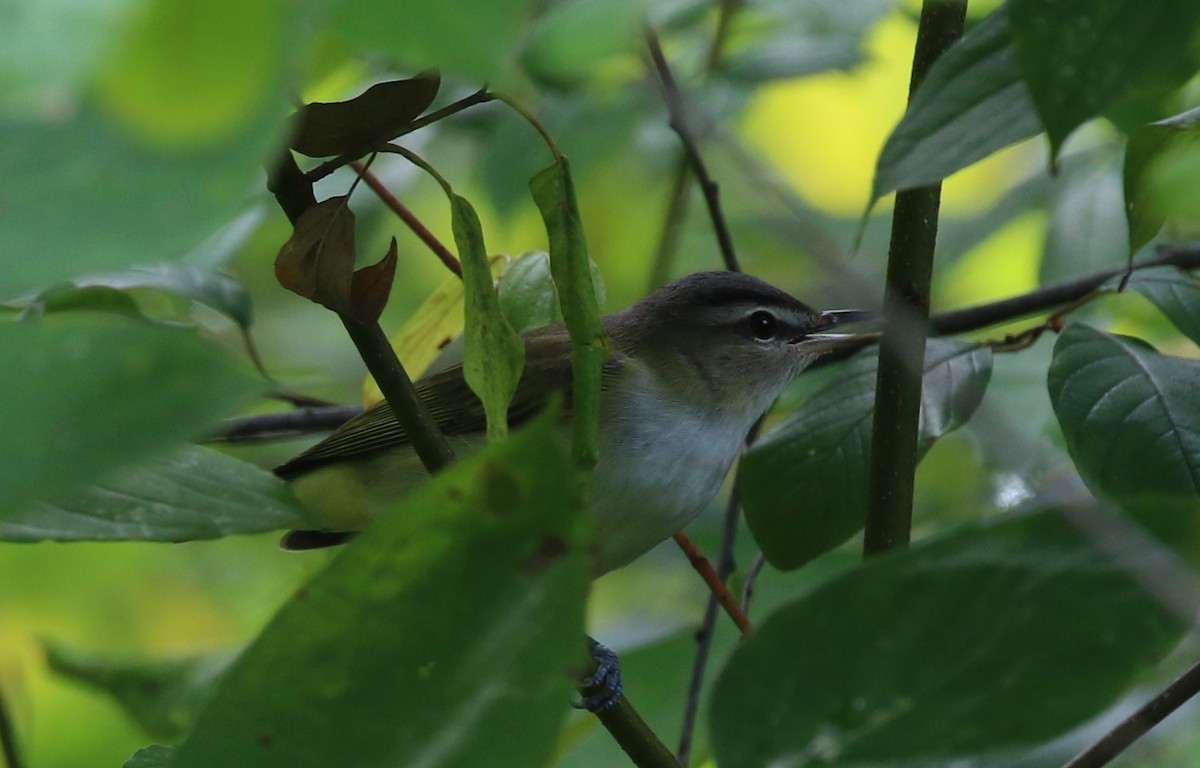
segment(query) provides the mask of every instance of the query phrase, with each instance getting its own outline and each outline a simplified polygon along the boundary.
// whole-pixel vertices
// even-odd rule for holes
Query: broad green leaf
[[[635,53],[641,41],[641,33],[649,4],[647,0],[568,0],[551,5],[532,25],[521,58],[526,71],[538,81],[566,88],[584,82],[606,61],[623,54]]]
[[[88,486],[50,501],[37,501],[0,519],[0,541],[48,541],[106,540],[190,541],[297,527],[305,523],[303,508],[294,500],[286,485],[268,472],[246,462],[197,446],[186,446],[167,457],[116,471]]]
[[[1041,126],[1015,58],[1006,11],[1003,6],[993,12],[938,59],[914,95],[903,118],[890,135],[877,161],[871,204],[889,192],[933,184],[1004,147],[1039,133]]]
[[[1146,497],[1177,496],[1200,509],[1200,365],[1200,361],[1164,356],[1134,339],[1108,334],[1081,324],[1070,324],[1061,334],[1054,348],[1054,357],[1048,373],[1049,394],[1072,458],[1089,487],[1122,503],[1131,505]]]
[[[1144,126],[1134,132],[1127,141],[1123,171],[1124,195],[1129,231],[1129,249],[1134,252],[1154,238],[1167,220],[1167,215],[1159,195],[1153,184],[1155,175],[1153,171],[1156,163],[1170,157],[1172,153],[1187,149],[1200,143],[1200,107],[1180,114],[1168,119]]]
[[[1072,279],[1080,275],[1126,264],[1129,259],[1127,226],[1122,212],[1123,204],[1119,158],[1111,153],[1101,152],[1081,163],[1059,173],[1054,183],[1054,195],[1049,205],[1049,217],[1039,273],[1042,284]]]
[[[774,613],[736,649],[716,685],[710,716],[715,755],[722,768],[758,768],[765,765],[948,768],[1043,743],[1102,712],[1178,643],[1186,630],[1180,619],[1159,604],[1110,556],[1097,550],[1054,509],[972,527],[863,564]]]
[[[474,3],[468,8],[438,0],[413,0],[400,4],[387,0],[347,0],[332,5],[327,9],[328,29],[357,50],[377,51],[411,70],[439,69],[443,74],[468,76],[480,83],[502,84],[515,68],[515,56],[531,6],[529,0],[494,0],[484,3]]]
[[[573,450],[577,462],[586,467],[594,466],[598,453],[598,435],[600,411],[600,379],[603,366],[609,355],[588,254],[585,235],[567,159],[559,156],[553,164],[531,178],[530,186],[548,234],[551,272],[558,291],[560,305],[572,343],[573,393]]]
[[[176,746],[155,744],[146,747],[139,750],[125,762],[123,768],[169,768],[173,765],[174,757],[177,751]]]
[[[43,640],[47,664],[52,672],[109,695],[124,709],[151,738],[167,741],[178,739],[184,735],[207,700],[216,682],[234,659],[235,654],[224,653],[165,660],[146,661],[101,654]]]
[[[1189,273],[1172,267],[1165,266],[1135,271],[1130,277],[1127,287],[1143,295],[1151,302],[1174,324],[1176,328],[1200,346],[1200,280]],[[1108,285],[1118,284],[1121,278],[1114,278]]]
[[[117,317],[55,315],[32,322],[0,324],[0,358],[6,362],[0,370],[0,421],[9,437],[0,449],[0,515],[10,514],[36,499],[57,500],[114,470],[153,458],[195,436],[252,396],[260,387],[234,365],[228,356],[198,339],[193,331],[161,327]]]
[[[553,281],[548,253],[541,251],[525,253],[516,259],[500,279],[498,290],[501,307],[512,326],[519,332],[563,322],[557,291]],[[602,278],[597,265],[590,263],[592,281],[596,291],[598,304],[603,306],[605,290]]]
[[[228,672],[172,763],[174,768],[354,766],[532,766],[546,763],[573,695],[571,678],[584,664],[583,624],[588,575],[580,508],[572,504],[573,475],[552,413],[440,474],[345,547],[277,615]]]
[[[0,57],[0,80],[32,78],[25,95],[45,103],[21,106],[0,125],[0,161],[10,193],[0,209],[0,252],[7,254],[0,280],[0,298],[75,276],[179,259],[218,227],[242,211],[259,182],[261,164],[278,136],[278,117],[286,107],[285,58],[305,48],[286,38],[301,31],[279,0],[219,1],[202,5],[155,0],[66,3],[25,3],[0,25],[0,39],[33,33]],[[24,51],[49,37],[53,40],[29,59],[30,69],[11,67],[10,50]]]
[[[480,222],[474,209],[466,199],[450,192],[453,231],[462,266],[465,297],[465,340],[463,370],[465,379],[482,403],[486,412],[489,439],[503,438],[507,433],[507,413],[524,366],[524,344],[500,309]]]
[[[847,540],[862,527],[866,511],[866,491],[877,362],[876,354],[862,354],[849,361],[832,381],[810,396],[779,428],[755,444],[741,462],[741,494],[748,525],[770,564],[782,569],[795,569]],[[966,423],[981,400],[991,374],[991,351],[963,343],[932,339],[927,343],[920,429],[920,450],[926,452],[936,439]]]
[[[1200,4],[1187,0],[1011,0],[1008,4],[1011,28],[1021,70],[1050,141],[1052,159],[1056,158],[1065,139],[1075,128],[1138,89],[1178,86],[1195,74],[1198,61],[1197,33],[1200,28]]]
[[[721,73],[733,79],[755,81],[805,76],[832,69],[848,70],[863,59],[863,39],[882,15],[892,8],[894,0],[863,0],[855,3],[842,0],[818,0],[801,3],[785,2],[756,3],[742,7],[733,15],[725,52],[718,66]]]
[[[77,308],[102,310],[131,315],[141,315],[137,302],[128,292],[139,289],[154,289],[174,294],[214,309],[246,329],[252,324],[253,314],[250,293],[233,277],[204,268],[183,264],[163,264],[150,267],[137,267],[121,272],[80,277],[65,284],[57,284],[40,292],[30,300],[29,305],[34,312],[45,313]]]

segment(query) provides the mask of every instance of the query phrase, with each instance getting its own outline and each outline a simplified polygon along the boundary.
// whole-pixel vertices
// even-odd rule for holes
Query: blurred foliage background
[[[191,324],[251,369],[241,334],[247,324],[266,370],[287,389],[345,404],[361,401],[364,371],[335,316],[277,286],[271,260],[291,228],[265,192],[261,163],[280,141],[282,118],[296,102],[348,99],[375,81],[439,66],[445,82],[438,105],[486,84],[515,98],[543,122],[572,161],[591,252],[606,285],[608,310],[624,307],[668,277],[722,265],[699,194],[689,185],[676,249],[661,245],[681,152],[639,44],[642,18],[651,17],[685,91],[710,170],[718,181],[743,268],[820,307],[878,306],[891,197],[873,206],[857,253],[853,236],[867,206],[878,151],[904,111],[918,4],[883,0],[819,0],[713,4],[694,0],[499,1],[448,12],[440,2],[241,0],[183,4],[160,0],[11,0],[0,7],[0,160],[6,180],[0,206],[0,294],[10,300],[89,275],[170,261],[219,269],[240,285],[216,300],[197,300],[196,289],[123,288],[141,314]],[[326,554],[285,554],[271,534],[174,545],[143,543],[0,544],[0,681],[32,767],[118,765],[149,740],[111,699],[49,672],[41,640],[124,657],[169,657],[237,648],[260,629],[288,594],[323,564]],[[1049,281],[1123,264],[1128,255],[1122,194],[1120,115],[1087,124],[1067,141],[1058,175],[1050,175],[1045,137],[1023,141],[951,177],[945,185],[934,297],[935,311],[1011,295]],[[1018,355],[997,356],[992,386],[975,423],[935,445],[918,473],[917,534],[1014,507],[1066,463],[1043,380],[1052,339]],[[592,633],[623,653],[631,692],[661,735],[673,740],[706,591],[672,543],[596,584],[591,603]],[[544,233],[525,184],[548,156],[531,127],[502,105],[489,103],[405,138],[480,210],[490,252],[514,255],[545,248]],[[381,254],[393,235],[400,241],[400,265],[383,327],[395,330],[447,276],[446,271],[364,186],[354,194],[362,252]],[[444,242],[452,242],[446,200],[434,183],[397,158],[380,158],[372,168]],[[1129,294],[1086,310],[1097,324],[1169,344],[1173,354],[1196,354],[1143,299]],[[858,560],[853,543],[792,574],[764,572],[753,607],[759,614]],[[623,757],[587,717],[572,719],[562,744],[563,765],[621,765]],[[1147,765],[1197,765],[1194,736],[1167,727],[1129,759]],[[302,449],[304,440],[228,449],[266,468]],[[691,531],[711,551],[717,540],[720,511],[714,507]],[[318,197],[343,192],[353,176],[343,169],[318,186]],[[1155,106],[1163,117],[1187,105],[1187,89]],[[4,441],[19,449],[41,436],[9,431]],[[733,644],[732,631],[721,624],[715,660]],[[978,1],[970,6],[971,24],[999,4]],[[740,564],[753,560],[753,541],[739,536]],[[1012,441],[988,439],[988,432],[1019,434]]]

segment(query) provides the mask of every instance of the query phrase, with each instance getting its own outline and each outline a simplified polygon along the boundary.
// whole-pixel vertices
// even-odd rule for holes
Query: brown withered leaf
[[[362,322],[374,322],[378,320],[387,304],[395,273],[397,262],[397,240],[393,237],[387,253],[377,264],[361,268],[353,273],[351,288],[351,304],[350,313],[353,318]]]
[[[440,75],[435,71],[421,73],[409,79],[384,82],[372,86],[355,98],[346,101],[328,103],[316,102],[305,105],[292,117],[291,148],[307,156],[320,157],[368,152],[371,148],[398,136],[432,103],[440,86]]]
[[[293,233],[280,249],[275,262],[275,275],[283,287],[339,313],[344,313],[350,310],[355,254],[355,216],[348,206],[348,196],[337,196],[323,201],[303,213],[297,221]]]

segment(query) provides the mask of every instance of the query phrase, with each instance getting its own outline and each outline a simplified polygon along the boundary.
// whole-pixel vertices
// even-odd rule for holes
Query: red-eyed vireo
[[[820,355],[854,341],[855,337],[822,333],[863,314],[851,311],[820,312],[756,278],[731,272],[701,272],[676,280],[625,310],[604,317],[611,355],[603,371],[599,458],[591,484],[591,508],[595,518],[595,575],[625,565],[686,526],[715,496],[753,424],[772,404],[786,384]],[[295,493],[325,527],[325,531],[292,531],[283,546],[302,549],[336,543],[404,496],[428,476],[386,403],[380,403],[345,424],[322,442],[276,469],[277,475],[294,483]],[[564,326],[549,326],[524,333],[527,362],[508,415],[514,425],[537,412],[553,392],[569,392],[571,382],[570,343]],[[417,390],[460,456],[482,446],[486,424],[481,404],[466,384],[458,365],[417,382]]]

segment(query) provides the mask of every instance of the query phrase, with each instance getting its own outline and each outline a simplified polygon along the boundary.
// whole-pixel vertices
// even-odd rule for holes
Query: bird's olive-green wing
[[[380,402],[345,423],[324,440],[275,469],[275,474],[286,480],[294,479],[322,466],[366,456],[382,450],[408,444],[408,437],[386,402]],[[516,426],[538,412],[554,393],[562,393],[566,411],[570,409],[571,373],[569,341],[562,327],[550,327],[525,334],[527,361],[508,413],[510,426]],[[416,382],[417,394],[429,409],[443,434],[450,436],[480,433],[486,431],[486,417],[481,403],[466,383],[460,366],[455,366]],[[605,369],[602,387],[606,388],[616,364],[611,359]]]

